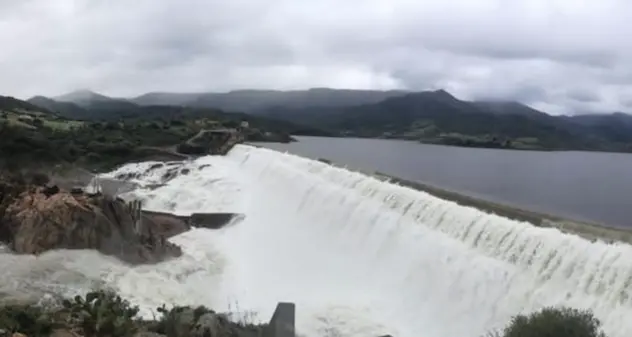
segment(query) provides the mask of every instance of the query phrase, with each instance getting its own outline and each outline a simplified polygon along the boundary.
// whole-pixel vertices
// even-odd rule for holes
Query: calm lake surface
[[[379,171],[405,179],[418,181],[484,199],[574,219],[601,223],[619,227],[632,227],[632,155],[628,154],[584,152],[543,152],[464,148],[422,144],[415,142],[391,140],[340,138],[298,137],[299,142],[287,144],[267,143],[258,145],[311,158],[326,158],[350,168]]]

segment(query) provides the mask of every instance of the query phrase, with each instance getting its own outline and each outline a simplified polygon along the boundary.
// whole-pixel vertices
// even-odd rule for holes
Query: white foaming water
[[[592,309],[603,322],[605,331],[610,337],[627,336],[632,332],[632,323],[624,318],[632,313],[632,303],[629,294],[632,281],[632,246],[591,242],[550,229],[538,228],[442,200],[425,193],[390,184],[356,173],[292,155],[246,146],[237,146],[225,157],[205,157],[182,165],[191,172],[180,175],[158,189],[138,189],[127,196],[141,198],[148,209],[174,211],[180,214],[215,211],[244,213],[247,217],[242,222],[217,231],[196,229],[171,239],[184,247],[184,257],[153,266],[129,267],[93,252],[51,252],[38,258],[0,254],[0,268],[11,271],[0,276],[0,292],[51,291],[68,294],[84,291],[102,282],[112,287],[147,311],[164,302],[178,304],[204,304],[219,310],[247,310],[256,312],[259,319],[268,320],[278,300],[297,302],[297,330],[307,336],[368,336],[388,333],[398,336],[480,336],[490,329],[504,326],[513,314],[538,310],[544,306],[559,305]],[[140,184],[156,184],[169,168],[164,166],[136,179]],[[126,165],[110,175],[147,171],[152,163]]]

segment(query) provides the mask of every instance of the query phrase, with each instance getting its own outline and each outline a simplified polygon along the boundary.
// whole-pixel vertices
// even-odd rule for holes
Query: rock
[[[177,176],[179,172],[179,168],[175,167],[173,167],[169,169],[163,174],[162,179],[163,183],[165,183],[177,177]]]
[[[140,177],[140,173],[121,173],[117,175],[116,174],[115,179],[116,179],[125,181],[138,178]]]
[[[12,334],[12,337],[27,337],[26,335],[18,332],[16,332]]]
[[[149,172],[162,167],[164,166],[164,163],[156,163],[149,167],[149,169],[147,171]]]
[[[184,170],[183,168],[180,172],[182,175],[186,175],[190,173],[190,169],[185,168]]]
[[[175,229],[170,228],[175,225],[161,221],[161,227],[157,227],[151,218],[143,219],[142,231],[136,225],[135,214],[129,210],[125,202],[102,196],[73,195],[64,190],[52,195],[47,195],[45,188],[28,189],[18,196],[3,212],[0,224],[0,240],[5,241],[14,252],[21,254],[38,254],[55,249],[95,249],[105,254],[114,256],[128,263],[134,264],[159,262],[167,258],[179,256],[183,253],[179,247],[166,241],[164,233],[178,232],[182,227]]]
[[[54,185],[50,187],[45,187],[42,192],[42,193],[48,197],[49,197],[58,193],[59,193],[60,190],[58,186],[56,185]]]
[[[167,239],[174,236],[178,235],[189,230],[190,226],[183,220],[175,216],[169,215],[147,215],[143,214],[143,221],[148,224],[145,228],[153,231],[153,235],[158,235]],[[148,236],[152,234],[147,233]]]

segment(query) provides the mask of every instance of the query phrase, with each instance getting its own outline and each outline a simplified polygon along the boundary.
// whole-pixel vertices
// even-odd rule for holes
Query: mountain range
[[[194,108],[212,108],[230,112],[239,112],[286,121],[304,126],[313,134],[319,133],[344,136],[390,138],[417,140],[422,142],[464,146],[524,149],[559,150],[632,151],[632,116],[622,113],[564,116],[554,116],[515,101],[470,101],[460,100],[444,90],[415,92],[405,91],[348,90],[342,89],[314,88],[306,90],[283,91],[269,90],[239,90],[221,93],[149,93],[133,98],[113,98],[86,90],[82,90],[51,98],[36,95],[27,102],[54,111],[65,117],[75,119],[105,119],[144,113],[160,106],[174,106]]]

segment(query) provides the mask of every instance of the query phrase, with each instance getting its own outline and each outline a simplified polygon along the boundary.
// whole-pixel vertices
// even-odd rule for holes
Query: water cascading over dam
[[[632,312],[632,246],[592,242],[551,229],[535,227],[442,200],[425,193],[386,183],[364,175],[308,159],[240,144],[224,157],[204,157],[185,164],[189,172],[176,177],[157,189],[137,189],[126,196],[141,199],[146,209],[187,214],[195,212],[232,212],[245,214],[244,219],[220,230],[195,229],[173,238],[185,251],[184,257],[154,266],[129,267],[92,252],[51,252],[38,259],[0,255],[0,267],[7,267],[11,258],[10,274],[28,282],[12,284],[10,290],[57,289],[70,294],[100,282],[115,288],[124,296],[148,310],[162,303],[207,305],[215,309],[253,312],[262,320],[267,320],[279,300],[297,303],[297,333],[309,336],[427,336],[431,337],[480,336],[490,330],[504,326],[513,315],[555,305],[593,309],[609,337],[625,337],[632,333],[632,322],[626,319]],[[135,180],[141,184],[159,184],[167,168],[149,169],[151,163],[129,164],[110,174],[137,173]]]

